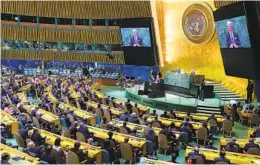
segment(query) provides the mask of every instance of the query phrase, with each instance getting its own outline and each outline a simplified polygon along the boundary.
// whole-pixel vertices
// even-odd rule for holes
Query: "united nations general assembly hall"
[[[1,78],[0,82],[1,94],[0,122],[1,126],[0,143],[1,164],[23,164],[27,165],[50,164],[125,164],[154,165],[167,164],[171,165],[184,164],[260,164],[260,5],[260,1],[223,0],[193,1],[171,0],[143,0],[133,1],[129,0],[41,1],[12,1],[2,0],[1,5]]]

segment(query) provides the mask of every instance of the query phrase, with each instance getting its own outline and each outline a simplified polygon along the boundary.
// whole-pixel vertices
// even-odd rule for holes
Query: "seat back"
[[[75,121],[74,117],[70,114],[67,115],[71,124],[72,125]]]
[[[166,115],[168,115],[170,119],[174,119],[175,118],[173,114],[169,113]]]
[[[122,127],[121,126],[119,131],[121,131],[119,132],[125,134],[129,134],[127,130],[125,129],[127,128]]]
[[[260,149],[258,148],[249,148],[247,152],[248,154],[259,155],[260,155]]]
[[[76,140],[82,142],[86,142],[85,136],[80,132],[77,132],[76,135]]]
[[[105,124],[101,123],[100,126],[101,129],[105,129],[106,131],[108,128],[109,127]]]
[[[110,159],[108,158],[110,158],[109,154],[106,150],[102,150],[102,163],[110,164],[108,163],[110,163]]]
[[[229,164],[226,162],[219,161],[214,164]]]
[[[124,105],[122,106],[123,110],[125,110],[126,112],[127,108],[126,105]]]
[[[62,127],[62,136],[69,138],[71,138],[71,135],[68,129],[69,128]]]
[[[78,100],[76,100],[76,102],[77,108],[82,109],[80,104]]]
[[[207,139],[208,133],[206,128],[205,127],[201,127],[197,129],[196,138],[199,140],[203,140]]]
[[[73,153],[75,152],[69,151],[67,157],[68,161],[66,162],[69,164],[80,164],[79,159],[77,155],[78,154]]]
[[[168,146],[168,141],[167,137],[163,134],[159,134],[158,136],[159,148],[166,149],[167,149],[169,145]]]
[[[26,117],[27,121],[27,122],[32,121],[33,121],[29,115],[30,114],[25,113],[21,113]]]
[[[107,105],[106,100],[104,97],[102,100],[102,104]]]
[[[40,125],[38,119],[36,117],[32,117],[34,118],[31,120],[33,120],[33,124],[38,128],[40,128]]]
[[[152,127],[161,128],[161,127],[160,123],[156,122],[153,122],[152,125]]]
[[[109,101],[109,105],[110,107],[114,107],[113,102],[111,101]]]
[[[64,158],[63,160],[62,157],[61,153],[54,149],[51,150],[51,155],[53,155],[55,159],[58,164],[64,164],[65,162]]]
[[[108,122],[111,121],[111,117],[110,113],[106,110],[104,110],[104,116],[107,120]]]
[[[102,119],[103,116],[101,110],[97,108],[96,110],[96,114]]]
[[[260,122],[259,115],[257,114],[252,114],[251,119],[250,117],[250,121],[251,125],[259,125],[259,120]]]
[[[24,140],[20,135],[20,134],[17,133],[13,133],[17,144],[19,146],[17,147],[25,148],[26,146]]]
[[[134,106],[133,108],[132,106],[132,110],[135,114],[136,112],[136,114],[139,119],[140,115],[138,108]]]
[[[211,119],[207,122],[211,125],[217,125],[217,121],[213,119]]]
[[[233,124],[232,121],[228,120],[224,120],[226,121],[223,121],[223,126],[222,127],[223,131],[229,132],[233,132],[232,131]]]
[[[120,146],[121,156],[122,158],[130,161],[134,161],[134,158],[132,146],[126,143],[121,143]]]
[[[148,134],[149,134],[148,129],[144,129],[143,136],[143,138],[146,138]]]
[[[239,148],[235,145],[233,145],[232,148],[229,146],[227,146],[225,147],[226,151],[234,152],[238,152],[239,150]]]
[[[64,97],[66,104],[70,104],[69,99],[67,96],[64,96]]]
[[[204,160],[199,156],[197,155],[193,155],[189,157],[188,160],[189,161],[193,160],[191,159],[196,159],[196,164],[204,164]]]

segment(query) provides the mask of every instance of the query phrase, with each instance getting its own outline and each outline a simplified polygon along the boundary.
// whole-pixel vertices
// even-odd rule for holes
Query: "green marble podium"
[[[189,88],[190,84],[190,75],[188,74],[184,74],[172,72],[166,72],[164,80],[164,84],[176,86],[185,88]]]
[[[184,73],[185,74],[173,72],[167,72],[165,73],[164,84],[180,87],[189,89],[192,83],[193,84],[200,84],[201,80],[206,76],[202,75],[192,75]]]

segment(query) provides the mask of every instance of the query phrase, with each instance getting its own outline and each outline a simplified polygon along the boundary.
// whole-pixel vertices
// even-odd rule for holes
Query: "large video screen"
[[[123,46],[143,47],[151,47],[151,43],[150,36],[149,28],[122,28],[120,29],[122,38]]]
[[[218,36],[219,43],[221,48],[249,48],[251,47],[249,37],[248,31],[247,24],[246,16],[239,16],[233,18],[221,20],[216,22],[216,28]]]

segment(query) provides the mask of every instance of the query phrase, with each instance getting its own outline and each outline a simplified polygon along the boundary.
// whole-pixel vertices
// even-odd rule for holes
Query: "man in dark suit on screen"
[[[240,40],[238,34],[233,31],[233,23],[230,21],[228,21],[227,24],[228,32],[226,36],[226,47],[229,48],[239,48],[241,45]]]
[[[135,29],[133,29],[132,35],[130,39],[130,46],[139,47],[143,45],[143,42],[141,37],[139,35],[138,37],[137,30]]]

